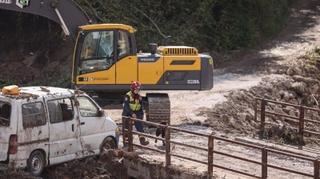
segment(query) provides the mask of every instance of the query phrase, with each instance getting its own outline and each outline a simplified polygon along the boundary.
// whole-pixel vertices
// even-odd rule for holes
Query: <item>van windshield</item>
[[[10,104],[6,102],[0,101],[0,126],[9,126],[10,124],[11,109],[11,105]]]

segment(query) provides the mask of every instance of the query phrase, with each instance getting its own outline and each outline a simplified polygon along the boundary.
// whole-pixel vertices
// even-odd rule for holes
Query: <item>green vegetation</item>
[[[213,50],[220,51],[225,51],[254,46],[257,42],[278,32],[286,22],[288,15],[290,6],[294,0],[213,0],[191,1],[159,0],[157,1],[143,0],[76,0],[87,12],[99,22],[109,22],[124,23],[132,25],[138,29],[137,36],[139,49],[146,49],[149,42],[156,42],[160,44],[164,44],[164,39],[157,29],[152,23],[152,21],[157,24],[164,34],[172,36],[169,42],[175,45],[190,45],[195,46],[204,51],[209,51]]]
[[[180,1],[176,0],[76,0],[94,21],[100,23],[104,22],[113,23],[124,23],[134,26],[138,30],[136,34],[139,50],[148,51],[148,43],[155,42],[161,45],[182,45],[195,46],[202,52],[208,52],[217,51],[222,53],[237,49],[253,47],[262,40],[278,33],[287,21],[290,7],[295,0],[210,0],[192,1],[184,0]],[[59,25],[37,16],[7,11],[0,11],[0,56],[0,60],[7,65],[0,66],[0,86],[10,84],[24,84],[33,85],[40,84],[45,85],[68,86],[71,78],[71,57],[73,42],[65,41]],[[173,37],[165,41],[164,35]],[[35,60],[28,61],[33,55]],[[27,71],[25,74],[20,71]],[[52,71],[49,74],[48,69]]]
[[[184,0],[180,1],[174,0],[85,0],[76,0],[95,22],[123,23],[131,25],[137,28],[137,34],[138,48],[146,51],[148,43],[155,42],[161,45],[167,44],[174,45],[188,45],[197,47],[202,51],[211,51],[213,50],[222,52],[242,48],[254,47],[258,42],[275,34],[284,26],[288,16],[290,5],[296,0],[212,0],[190,1]],[[28,43],[27,48],[34,48],[46,46],[58,43],[55,39],[60,39],[59,26],[52,25],[46,19],[35,16],[25,14],[10,12],[0,12],[1,17],[8,17],[1,19],[0,25],[1,29],[1,34],[9,34],[13,32],[15,34],[3,38],[20,39],[19,46]],[[46,37],[50,37],[50,43],[43,39],[42,33]],[[166,35],[173,37],[165,41]],[[17,44],[4,45],[6,47]],[[160,33],[156,26],[163,32]],[[14,30],[10,28],[4,27],[15,27]],[[17,43],[12,40],[8,42]],[[50,36],[46,36],[49,31]]]
[[[304,57],[306,59],[314,63],[318,63],[320,59],[320,46],[315,47],[312,51],[311,51],[307,53]]]

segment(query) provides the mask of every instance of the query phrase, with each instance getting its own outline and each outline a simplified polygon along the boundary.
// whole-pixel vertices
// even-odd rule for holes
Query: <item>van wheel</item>
[[[28,170],[32,175],[36,176],[40,176],[46,164],[45,158],[43,153],[40,151],[39,150],[32,152],[32,153],[27,161],[27,164]]]
[[[106,137],[108,138],[105,138],[101,146],[100,151],[101,153],[105,152],[109,150],[116,149],[117,147],[116,143],[114,139],[110,137]]]

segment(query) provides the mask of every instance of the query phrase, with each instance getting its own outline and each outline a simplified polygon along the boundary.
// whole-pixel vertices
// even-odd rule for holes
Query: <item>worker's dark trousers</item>
[[[138,121],[135,121],[135,127],[138,132],[142,132],[143,133],[144,131],[142,122]],[[143,120],[143,116],[144,116],[143,110],[140,110],[133,113],[137,116],[137,119]],[[125,128],[128,129],[129,125],[129,120],[127,120],[129,119],[125,120]],[[129,115],[124,115],[127,116]],[[129,117],[131,117],[130,115]]]

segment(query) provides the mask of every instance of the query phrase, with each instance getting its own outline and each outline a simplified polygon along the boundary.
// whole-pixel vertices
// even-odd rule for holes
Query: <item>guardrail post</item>
[[[301,149],[302,150],[304,142],[304,120],[305,110],[303,106],[300,106],[299,113],[299,149]]]
[[[208,137],[208,179],[212,179],[213,175],[213,160],[214,144],[214,137],[215,136],[211,135],[209,136]]]
[[[123,146],[126,146],[126,138],[127,134],[125,128],[125,123],[126,121],[125,117],[122,117],[122,132],[123,142]]]
[[[319,161],[318,160],[314,160],[314,179],[319,179]]]
[[[166,167],[170,166],[171,164],[171,147],[170,143],[171,145],[170,140],[171,136],[170,136],[171,134],[170,127],[167,125],[165,133],[165,138],[166,154],[165,152],[166,156]]]
[[[133,151],[133,134],[132,132],[133,128],[132,123],[134,122],[133,119],[129,118],[128,133],[128,151],[131,152]]]
[[[268,171],[268,152],[266,148],[263,148],[262,151],[262,158],[261,156],[262,162],[262,167],[261,178],[263,179],[267,179]]]
[[[265,134],[265,109],[267,101],[266,103],[265,99],[262,99],[261,102],[261,117],[260,132],[260,139],[263,139]]]
[[[258,100],[259,99],[255,98],[254,111],[254,120],[257,121],[257,117],[258,107]]]

